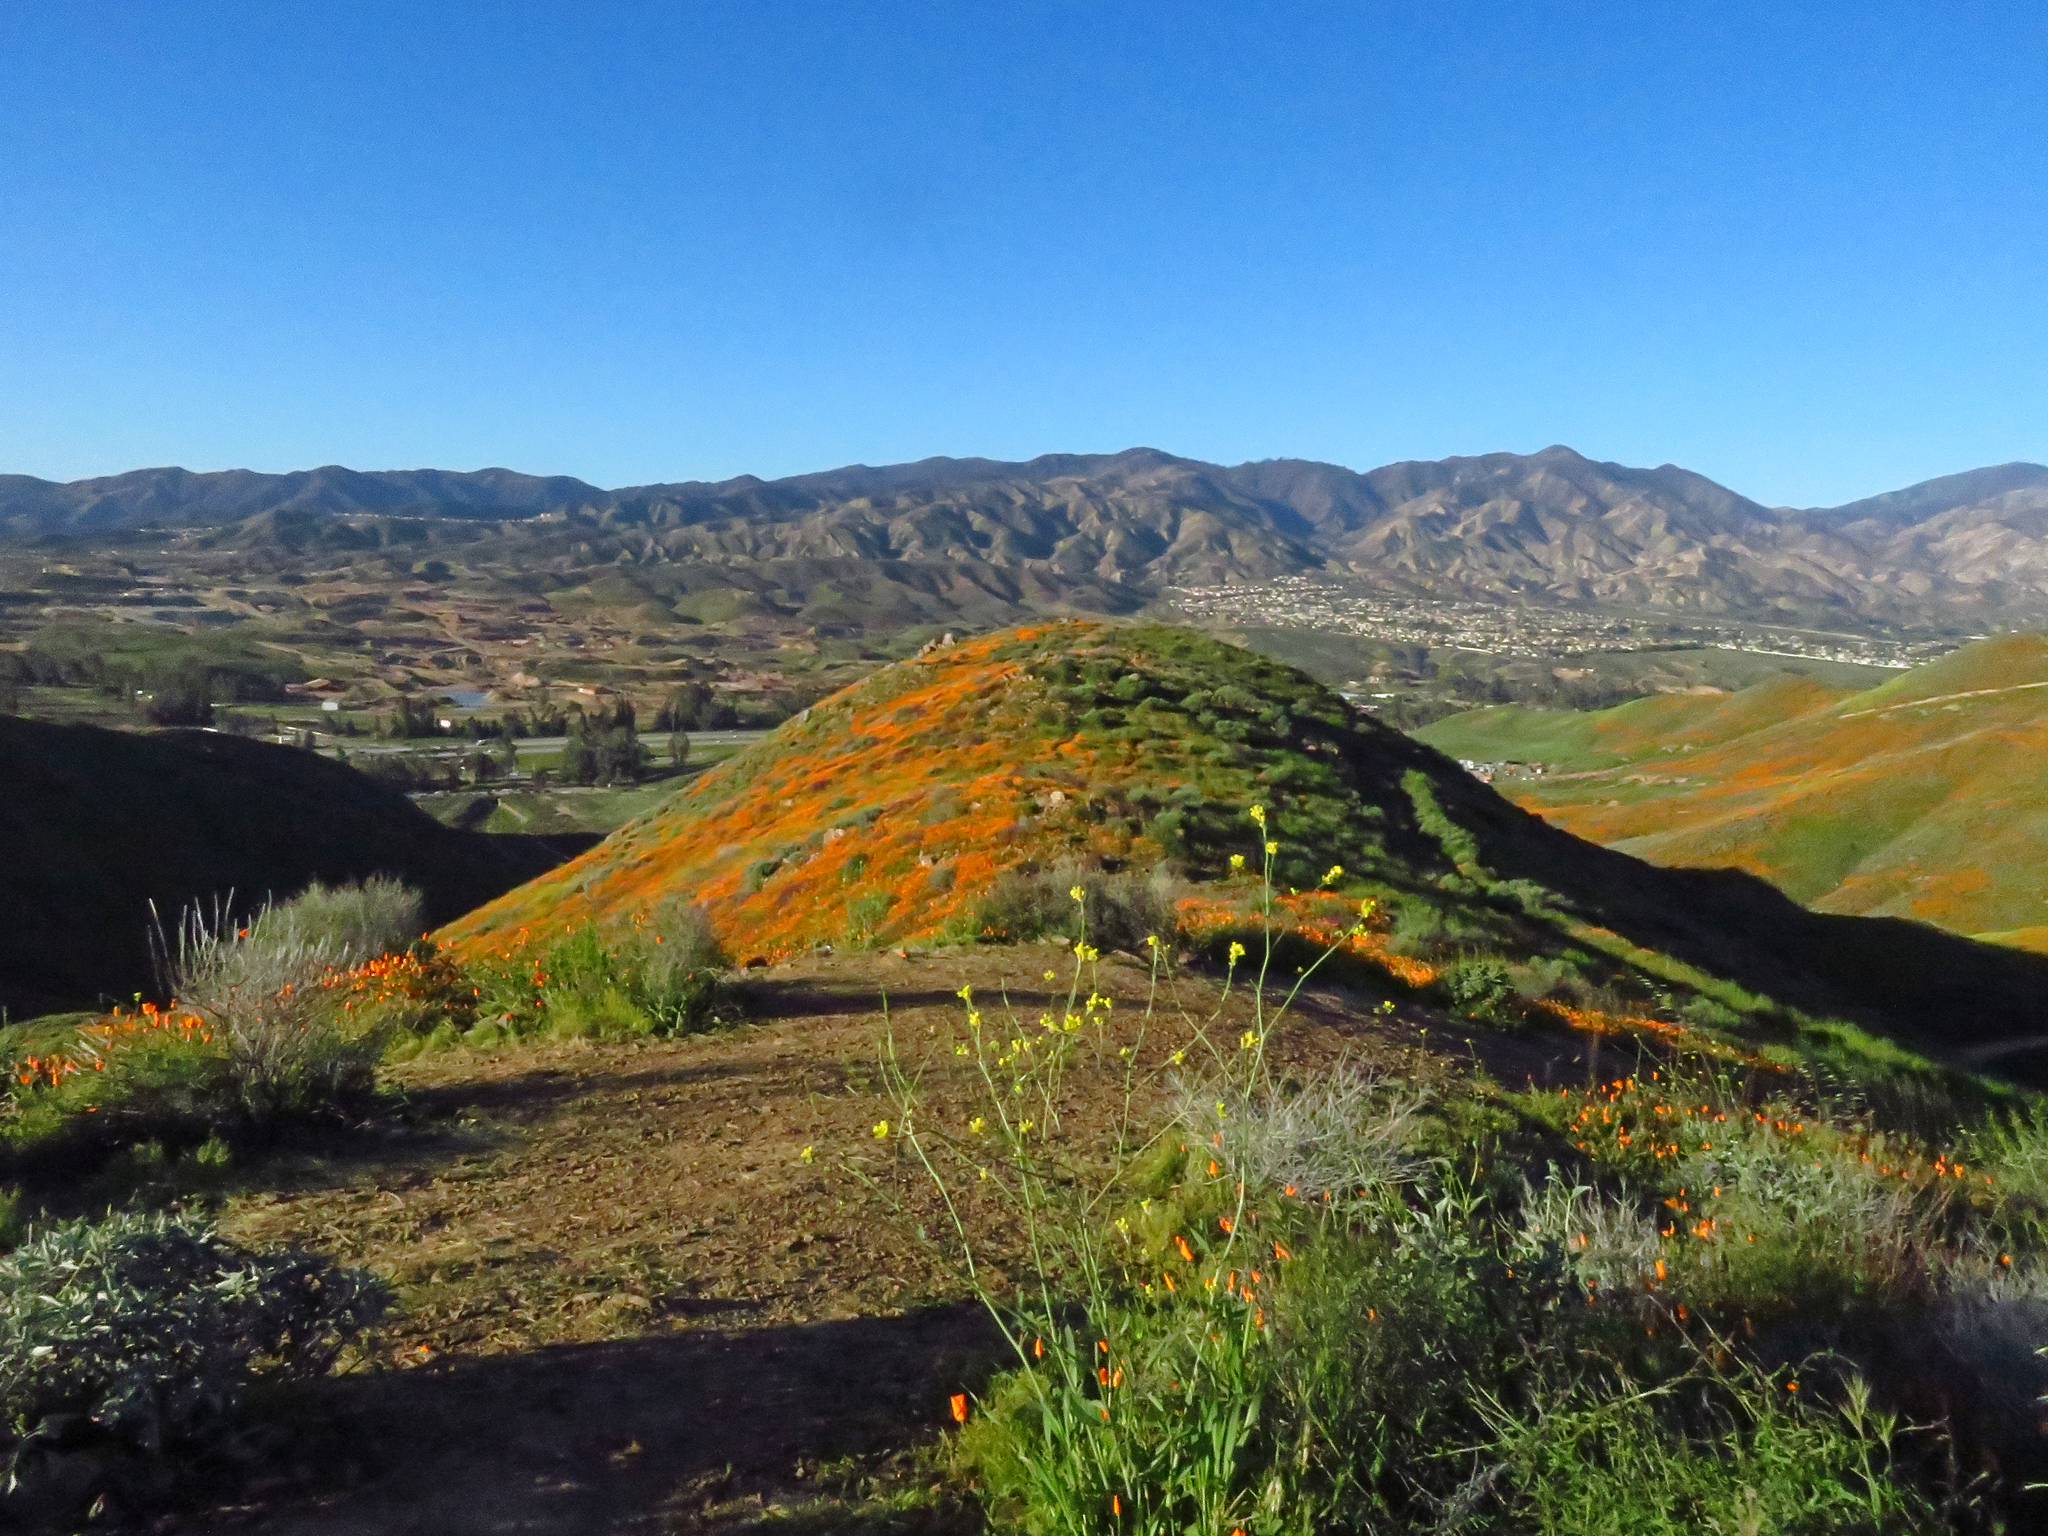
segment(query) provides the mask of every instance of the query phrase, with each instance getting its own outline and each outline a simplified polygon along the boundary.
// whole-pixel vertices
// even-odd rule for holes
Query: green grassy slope
[[[1601,711],[1532,710],[1515,706],[1490,707],[1453,716],[1417,731],[1417,737],[1451,756],[1465,760],[1543,763],[1555,773],[1611,768],[1663,754],[1716,745],[1820,710],[1850,694],[1798,677],[1779,675],[1732,694],[1672,694],[1645,698]]]
[[[1649,701],[1564,721],[1484,711],[1442,722],[1423,737],[1462,756],[1549,762],[1553,776],[1509,785],[1518,802],[1577,834],[1663,864],[1729,866],[1763,876],[1797,899],[1830,912],[1913,917],[1958,931],[2032,945],[2048,914],[2048,666],[2048,638],[2017,634],[1985,640],[1865,692],[1832,698],[1750,690],[1705,709],[1694,701]]]
[[[543,839],[462,834],[444,827],[397,792],[343,765],[300,750],[198,731],[143,735],[0,716],[0,1003],[14,1015],[126,996],[152,987],[146,938],[152,900],[169,921],[188,902],[233,894],[242,910],[270,895],[287,896],[317,877],[333,883],[381,872],[399,876],[424,891],[432,920],[442,921],[555,864],[566,850]]]

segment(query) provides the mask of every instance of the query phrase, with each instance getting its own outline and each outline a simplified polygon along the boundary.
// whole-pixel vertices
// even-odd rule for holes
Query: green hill
[[[1842,694],[1791,682],[1761,685],[1729,697],[1653,699],[1583,715],[1487,709],[1445,720],[1418,735],[1459,758],[1547,765],[1548,776],[1502,779],[1518,802],[1569,831],[1663,864],[1724,866],[1750,871],[1821,911],[1916,918],[1960,932],[2039,946],[2048,932],[2048,786],[2040,767],[2048,748],[2048,637],[2013,634],[1984,640],[1862,693]]]
[[[975,932],[986,916],[979,897],[1006,878],[1085,864],[1138,872],[1172,859],[1193,884],[1183,909],[1229,904],[1242,893],[1229,856],[1260,854],[1249,807],[1269,805],[1283,886],[1309,888],[1335,864],[1347,896],[1380,900],[1432,973],[1479,949],[1521,962],[1595,947],[1650,967],[1679,965],[1808,1012],[1852,1017],[1926,1050],[1996,1046],[2048,1029],[2048,962],[1906,922],[1847,919],[1805,911],[1766,883],[1736,872],[1664,869],[1585,842],[1517,808],[1428,746],[1374,723],[1305,675],[1187,631],[1065,622],[991,635],[887,669],[821,703],[576,860],[462,918],[446,936],[473,951],[505,949],[588,922],[622,928],[672,894],[701,901],[736,954],[774,960],[824,943],[894,943]]]
[[[153,989],[147,942],[151,902],[170,921],[187,903],[232,895],[241,911],[315,881],[340,882],[380,873],[396,875],[423,891],[431,919],[442,922],[551,866],[578,842],[461,833],[442,826],[399,793],[348,767],[304,751],[208,732],[128,733],[0,716],[0,912],[0,1005],[15,1015],[83,1005]]]

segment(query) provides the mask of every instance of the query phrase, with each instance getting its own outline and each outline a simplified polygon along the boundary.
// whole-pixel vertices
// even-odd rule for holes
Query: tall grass
[[[317,880],[287,902],[267,907],[251,922],[251,937],[259,943],[317,942],[331,947],[347,960],[355,963],[404,950],[423,933],[423,903],[419,892],[389,876],[372,876],[357,883],[329,886]]]
[[[227,1084],[249,1118],[260,1122],[291,1111],[316,1108],[368,1092],[386,1042],[380,1030],[350,1025],[332,982],[341,972],[403,943],[418,915],[418,897],[392,882],[374,881],[349,890],[317,886],[293,901],[266,909],[246,924],[238,924],[223,905],[188,908],[167,940],[159,931],[159,951],[166,990],[202,1025],[199,1044],[212,1047]]]
[[[227,900],[187,908],[168,929],[159,921],[151,935],[162,991],[173,1000],[163,1006],[148,1002],[85,1022],[69,1045],[18,1061],[0,1119],[0,1141],[22,1156],[62,1155],[83,1172],[125,1143],[161,1143],[159,1150],[264,1134],[286,1118],[322,1113],[370,1094],[380,1058],[402,1019],[389,1007],[357,1008],[362,974],[408,943],[419,923],[419,897],[394,881],[372,880],[355,887],[314,886],[289,902],[267,906],[246,922],[237,921]]]

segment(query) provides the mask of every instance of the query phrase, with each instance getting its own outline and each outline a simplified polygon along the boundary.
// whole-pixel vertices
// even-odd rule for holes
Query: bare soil
[[[231,1200],[224,1221],[238,1238],[320,1249],[389,1277],[403,1305],[361,1362],[277,1410],[278,1464],[226,1506],[157,1522],[155,1529],[260,1532],[283,1536],[625,1532],[978,1530],[978,1514],[939,1491],[925,1448],[949,1425],[948,1394],[975,1387],[1002,1364],[1002,1341],[943,1251],[944,1211],[920,1170],[872,1128],[893,1113],[876,1060],[886,1030],[942,1108],[958,1089],[962,984],[995,1019],[1003,993],[1025,1021],[1064,996],[1065,954],[1028,945],[1017,949],[820,957],[777,968],[748,982],[753,1022],[726,1033],[638,1045],[542,1044],[486,1054],[454,1050],[394,1069],[406,1107],[345,1156],[306,1157],[265,1171],[267,1189]],[[1111,959],[1096,984],[1117,1002],[1115,1036],[1155,1063],[1199,1019],[1230,1039],[1251,1016],[1246,988],[1223,1000],[1217,979],[1186,974],[1158,988],[1135,961]],[[1377,1012],[1378,998],[1323,991],[1302,1002],[1277,1039],[1290,1062],[1414,1060],[1422,1017]],[[1065,1135],[1107,1142],[1113,1049],[1075,1073]],[[1502,1076],[1558,1061],[1558,1043],[1493,1041]],[[977,1241],[999,1257],[1006,1241],[1001,1211],[967,1201]],[[1436,1027],[1429,1054],[1471,1044]]]

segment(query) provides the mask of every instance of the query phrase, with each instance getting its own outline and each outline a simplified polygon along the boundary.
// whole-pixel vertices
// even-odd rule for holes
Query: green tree
[[[597,776],[597,761],[590,744],[586,739],[584,717],[579,713],[570,716],[566,726],[564,746],[559,770],[560,776],[565,782],[580,784],[592,784]]]

